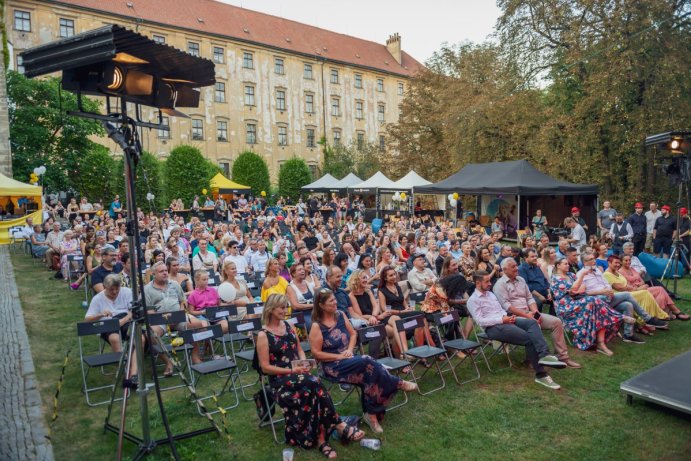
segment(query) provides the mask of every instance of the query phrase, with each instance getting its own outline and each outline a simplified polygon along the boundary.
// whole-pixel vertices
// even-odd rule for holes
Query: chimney
[[[401,43],[401,39],[400,34],[396,33],[389,36],[386,42],[387,49],[389,52],[399,65],[401,65],[402,61]]]

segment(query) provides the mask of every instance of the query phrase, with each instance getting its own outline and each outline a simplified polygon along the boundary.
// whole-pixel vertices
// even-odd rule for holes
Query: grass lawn
[[[355,445],[344,447],[338,442],[333,443],[340,459],[413,460],[423,459],[440,460],[691,460],[691,417],[639,401],[629,406],[618,389],[621,382],[691,348],[691,322],[674,321],[669,332],[659,332],[644,345],[623,344],[618,339],[611,345],[616,355],[610,358],[595,353],[572,350],[572,357],[585,366],[580,370],[556,370],[550,374],[563,388],[559,391],[551,391],[534,383],[532,371],[521,365],[517,369],[490,373],[483,366],[481,380],[459,387],[454,382],[441,391],[428,396],[412,395],[409,404],[388,414],[384,426],[381,451],[370,451]],[[56,460],[91,460],[114,459],[117,436],[102,431],[107,406],[88,408],[82,394],[75,324],[84,318],[83,292],[71,292],[40,265],[21,255],[12,255],[13,262],[47,421],[51,428]],[[274,443],[269,428],[257,429],[254,403],[246,401],[227,414],[232,441],[213,433],[178,442],[177,447],[182,459],[279,460],[283,446]],[[162,394],[174,434],[208,426],[182,390]],[[70,347],[72,351],[60,397],[59,418],[51,425],[52,401],[65,353]],[[153,392],[150,397],[151,428],[156,439],[164,435]],[[128,430],[139,433],[137,397],[130,400],[127,424]],[[359,414],[359,402],[351,397],[339,410],[342,415]],[[317,451],[296,450],[296,461],[324,459]],[[685,279],[680,285],[680,294],[691,297],[691,281]],[[169,449],[160,447],[151,459],[170,459]],[[130,456],[136,447],[125,441],[125,453]],[[519,363],[523,353],[520,349],[512,354]],[[423,381],[429,385],[436,374]],[[681,303],[690,312],[691,303]],[[118,424],[116,414],[110,421]]]

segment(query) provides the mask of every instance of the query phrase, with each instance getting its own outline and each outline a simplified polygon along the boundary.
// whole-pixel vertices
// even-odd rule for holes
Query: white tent
[[[360,178],[353,173],[349,173],[348,175],[339,181],[332,185],[331,189],[347,189],[354,185],[363,182]]]
[[[357,193],[376,193],[378,189],[384,188],[389,189],[393,188],[395,183],[379,171],[365,181],[352,185],[348,187],[349,191]]]
[[[333,185],[340,181],[338,180],[330,174],[328,173],[323,176],[317,180],[309,184],[302,187],[301,190],[309,192],[327,192],[333,189]]]
[[[395,189],[403,191],[403,190],[407,191],[411,190],[415,187],[423,186],[433,184],[429,181],[428,181],[422,177],[413,170],[412,170],[399,180],[395,182]]]

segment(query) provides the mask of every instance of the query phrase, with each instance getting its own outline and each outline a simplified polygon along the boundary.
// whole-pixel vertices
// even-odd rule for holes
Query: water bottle
[[[261,297],[259,296],[255,296],[254,301],[257,303],[261,303]]]
[[[83,306],[81,307],[85,309],[88,308],[88,304],[87,301],[82,301],[81,305]]]
[[[379,450],[381,446],[381,442],[379,439],[375,439],[363,438],[360,442],[360,446],[374,450]]]

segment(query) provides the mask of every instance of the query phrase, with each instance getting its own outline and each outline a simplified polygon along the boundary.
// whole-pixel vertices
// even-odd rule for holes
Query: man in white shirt
[[[646,235],[645,250],[652,253],[653,245],[653,232],[655,223],[658,218],[662,216],[661,211],[657,207],[657,203],[652,201],[649,205],[649,211],[645,212],[646,222]]]
[[[132,298],[132,293],[130,289],[125,287],[121,287],[121,280],[118,274],[111,274],[106,276],[103,282],[104,289],[93,297],[85,316],[86,321],[93,322],[103,319],[118,318],[121,327],[120,334],[115,332],[108,334],[103,334],[102,338],[110,344],[113,352],[122,352],[122,347],[120,338],[128,339],[128,327],[129,323],[132,318],[131,310]]]
[[[229,242],[229,251],[227,255],[226,253],[225,259],[232,261],[235,265],[239,275],[246,274],[248,273],[248,265],[247,260],[244,256],[239,254],[237,241],[233,240]]]
[[[623,244],[632,240],[634,235],[633,229],[629,223],[624,220],[623,213],[617,212],[615,216],[615,222],[611,226],[609,230],[609,234],[612,239],[612,247],[614,254],[618,255],[621,253]]]
[[[576,247],[580,251],[581,247],[587,244],[587,236],[584,229],[577,221],[572,218],[566,218],[565,222],[566,226],[571,229],[571,234],[567,239],[570,244]]]
[[[426,267],[424,254],[420,253],[412,254],[413,268],[408,274],[408,281],[411,287],[411,292],[414,293],[427,291],[434,284],[437,278],[434,273],[430,269]]]
[[[249,264],[252,268],[253,271],[257,274],[263,274],[266,269],[266,265],[270,257],[266,250],[266,243],[260,239],[257,243],[257,251],[252,253],[250,257]]]

